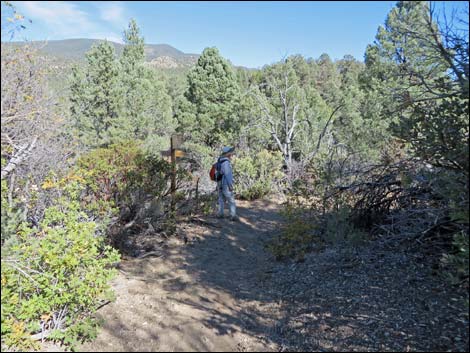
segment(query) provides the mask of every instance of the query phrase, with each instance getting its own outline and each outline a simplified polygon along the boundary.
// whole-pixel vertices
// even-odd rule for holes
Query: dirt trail
[[[80,347],[82,351],[275,351],[279,349],[275,339],[278,321],[281,314],[280,306],[266,288],[272,262],[264,249],[264,243],[279,226],[278,205],[265,201],[248,203],[238,202],[239,222],[231,222],[227,219],[206,218],[212,225],[193,225],[181,230],[188,238],[188,243],[173,239],[161,252],[161,256],[123,261],[118,277],[113,282],[117,300],[99,310],[98,315],[105,321],[97,339]]]
[[[81,351],[441,351],[468,351],[468,311],[461,309],[469,292],[457,291],[436,275],[429,258],[408,248],[406,243],[391,241],[387,238],[367,242],[358,248],[342,243],[307,255],[304,262],[275,262],[264,249],[265,242],[278,232],[280,223],[279,205],[267,201],[237,202],[241,222],[233,223],[226,219],[204,218],[200,224],[178,224],[181,237],[169,239],[158,256],[122,261],[119,275],[114,282],[117,300],[99,310],[98,314],[105,320],[97,339],[80,347]],[[183,243],[184,235],[188,240],[187,244]]]

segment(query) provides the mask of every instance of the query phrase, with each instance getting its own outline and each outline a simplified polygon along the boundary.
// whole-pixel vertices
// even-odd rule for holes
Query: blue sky
[[[162,43],[168,44],[186,53],[201,53],[205,47],[216,46],[224,56],[234,64],[253,68],[272,63],[287,55],[296,54],[317,58],[323,53],[327,53],[334,59],[339,59],[348,53],[362,61],[366,46],[373,42],[378,26],[384,23],[387,14],[396,2],[392,1],[263,1],[259,2],[251,1],[180,1],[105,1],[13,1],[18,11],[32,21],[14,40],[49,40],[73,38],[104,38],[115,41],[121,41],[122,32],[130,18],[135,18],[147,43],[157,44]],[[450,2],[445,5],[450,7],[457,2]],[[462,7],[465,2],[459,2],[458,6]]]

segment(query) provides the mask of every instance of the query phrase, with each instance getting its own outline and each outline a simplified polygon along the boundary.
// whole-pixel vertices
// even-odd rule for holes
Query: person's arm
[[[229,189],[231,192],[233,189],[233,179],[232,170],[230,162],[224,162],[222,165],[222,170],[224,175],[225,181],[226,182]]]

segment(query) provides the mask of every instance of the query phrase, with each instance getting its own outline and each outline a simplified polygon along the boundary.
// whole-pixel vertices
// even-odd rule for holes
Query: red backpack
[[[212,181],[216,181],[216,167],[217,163],[216,163],[214,164],[213,164],[209,174]]]
[[[210,177],[211,180],[217,182],[222,180],[223,175],[220,171],[221,164],[227,161],[228,160],[225,160],[221,162],[217,162],[213,164],[211,169],[209,173]]]

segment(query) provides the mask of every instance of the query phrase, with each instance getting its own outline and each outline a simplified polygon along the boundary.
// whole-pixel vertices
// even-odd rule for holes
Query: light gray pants
[[[218,193],[219,213],[218,211],[219,216],[223,216],[224,214],[224,205],[225,201],[227,201],[229,205],[230,213],[231,218],[236,216],[236,208],[235,199],[233,193],[227,189],[224,190],[224,188],[220,186],[218,186]]]

